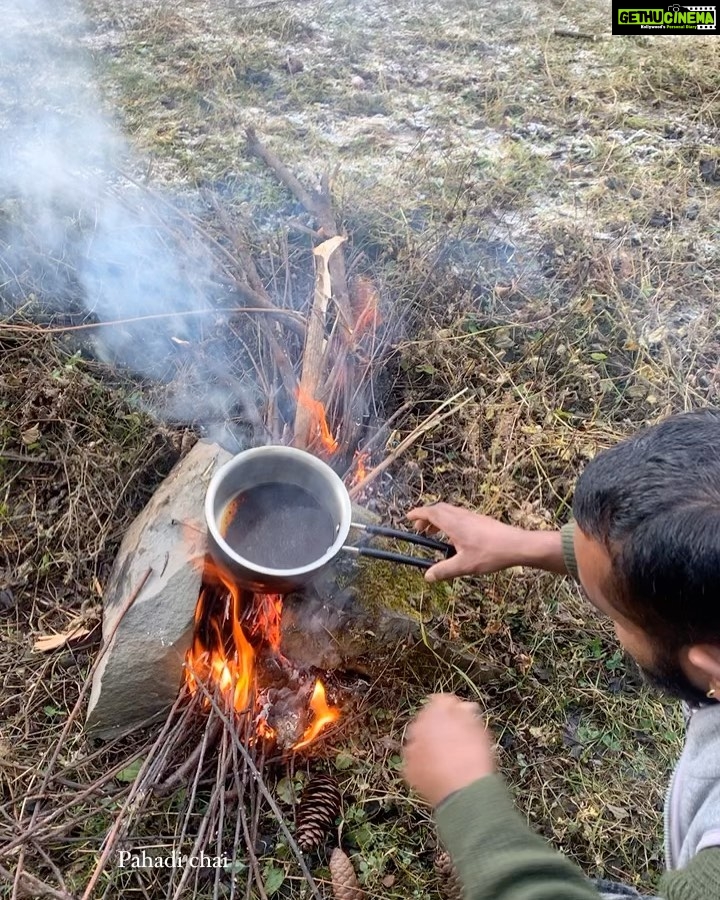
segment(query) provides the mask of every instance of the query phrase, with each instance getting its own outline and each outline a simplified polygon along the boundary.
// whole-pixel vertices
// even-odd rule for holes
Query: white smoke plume
[[[228,291],[215,274],[210,255],[195,248],[190,254],[166,205],[126,181],[119,172],[137,172],[140,167],[118,125],[113,122],[95,84],[91,59],[82,41],[87,29],[76,0],[2,0],[0,7],[0,311],[6,316],[35,302],[46,316],[71,316],[74,322],[93,316],[102,321],[146,318],[143,324],[107,327],[94,332],[96,353],[100,358],[155,377],[166,377],[183,351],[183,341],[193,342],[205,324],[203,316],[177,315],[192,310],[212,310]],[[204,398],[219,414],[229,402],[228,387]],[[28,299],[27,283],[40,284],[42,296]],[[185,417],[197,419],[197,410],[190,410]]]

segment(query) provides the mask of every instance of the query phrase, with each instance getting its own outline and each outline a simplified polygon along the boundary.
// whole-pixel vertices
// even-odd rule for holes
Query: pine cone
[[[332,827],[341,810],[341,796],[336,781],[329,775],[321,774],[313,777],[303,792],[299,804],[297,817],[296,841],[301,852],[308,852],[317,848],[323,841]]]
[[[454,864],[449,854],[445,850],[439,849],[434,860],[435,868],[441,883],[440,887],[442,896],[447,900],[463,900],[463,888]]]
[[[332,853],[329,865],[332,878],[333,893],[335,900],[362,900],[363,896],[355,871],[349,858],[340,848],[335,848]]]

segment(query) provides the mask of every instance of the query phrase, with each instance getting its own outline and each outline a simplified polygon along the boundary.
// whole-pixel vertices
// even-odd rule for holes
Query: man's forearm
[[[569,573],[564,558],[561,533],[557,531],[526,531],[518,528],[515,544],[513,549],[514,565],[524,566],[564,575]]]
[[[517,812],[499,776],[493,775],[479,780],[448,798],[436,811],[440,835],[456,866],[463,885],[465,900],[600,900],[599,894],[577,867],[554,850],[530,830]]]

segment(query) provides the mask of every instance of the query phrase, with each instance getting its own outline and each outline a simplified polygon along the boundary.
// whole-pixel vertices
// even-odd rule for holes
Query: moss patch
[[[362,559],[352,582],[369,610],[389,610],[403,614],[420,622],[426,622],[435,617],[445,615],[451,605],[453,594],[451,587],[447,583],[429,584],[424,580],[421,570],[380,560]],[[400,550],[387,543],[387,549]]]

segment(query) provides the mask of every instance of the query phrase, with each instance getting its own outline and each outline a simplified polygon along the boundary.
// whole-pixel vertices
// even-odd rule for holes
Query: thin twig
[[[215,251],[235,268],[242,268],[237,259],[198,222],[168,200],[161,194],[142,184],[124,171],[123,177],[138,188],[154,198],[158,202],[172,210],[176,215],[191,226]],[[249,302],[270,312],[274,315],[289,316],[289,311],[278,308],[270,301],[266,295],[258,293],[246,285],[231,273],[227,273],[232,280],[237,291]],[[300,336],[304,337],[304,324],[293,317],[287,317],[287,325]]]
[[[86,694],[102,659],[117,631],[125,615],[135,601],[153,570],[149,567],[137,586],[121,609],[118,618],[113,627],[107,641],[101,648],[81,688],[75,704],[66,721],[46,767],[37,793],[42,794],[46,789],[52,775],[52,771],[63,748],[65,740],[80,712]],[[16,900],[21,878],[24,874],[23,867],[25,853],[24,838],[20,842],[20,849],[15,877],[13,883],[12,900]],[[35,803],[28,828],[32,830],[38,819],[41,807],[39,803]],[[3,856],[9,853],[9,844],[1,851]],[[27,797],[23,803],[23,809],[28,801]]]
[[[351,499],[356,499],[366,488],[372,482],[426,432],[436,427],[443,421],[454,414],[473,399],[469,396],[440,416],[441,410],[454,403],[468,391],[467,387],[444,402],[425,420],[400,442],[396,448],[376,466],[368,472],[362,480],[349,491]]]
[[[252,873],[252,878],[248,878],[248,882],[246,890],[246,898],[250,894],[253,877],[262,900],[268,900],[264,886],[247,819],[245,807],[245,789],[248,785],[249,755],[243,761],[243,780],[242,793],[239,798],[238,805],[238,815],[244,837],[250,872]],[[234,769],[237,773],[237,747],[233,744]]]
[[[248,313],[286,317],[301,325],[304,333],[304,326],[301,315],[295,311],[277,308],[269,309],[263,306],[215,308],[209,307],[205,309],[180,311],[169,313],[160,313],[128,318],[107,320],[93,323],[85,323],[77,325],[57,326],[45,326],[37,324],[29,325],[15,325],[8,323],[2,324],[2,330],[14,333],[33,334],[57,334],[61,333],[85,331],[112,326],[125,325],[157,320],[195,316],[207,316],[211,314],[227,314]]]
[[[192,857],[197,857],[203,846],[207,834],[212,833],[211,824],[219,801],[219,797],[224,788],[227,775],[227,761],[219,756],[214,788],[205,812],[199,825],[197,835],[188,858],[188,862],[182,874],[178,885],[173,895],[173,900],[181,900],[186,884],[194,868],[191,864]],[[194,786],[195,790],[202,763],[198,764],[198,773]],[[195,794],[193,790],[193,796],[188,806],[192,809]],[[183,832],[181,840],[185,837]]]
[[[117,815],[114,823],[105,838],[102,851],[88,883],[82,896],[82,900],[89,900],[104,869],[121,836],[121,832],[124,824],[126,831],[134,814],[138,812],[139,804],[134,802],[141,789],[146,771],[150,768],[155,750],[164,746],[167,734],[170,730],[173,715],[183,698],[183,693],[181,692],[151,749],[150,753],[141,766],[129,793]],[[125,821],[125,816],[129,809],[133,810],[130,817]],[[145,789],[142,793],[143,798],[149,794]]]
[[[0,459],[4,459],[18,462],[35,464],[57,466],[62,464],[60,460],[36,458],[28,455],[16,453],[8,451],[0,450]]]
[[[235,728],[233,724],[223,712],[203,684],[199,683],[198,687],[210,700],[229,732],[234,745],[245,760],[259,790],[268,804],[276,819],[284,835],[289,847],[295,856],[315,900],[323,900],[301,851],[289,829],[281,811],[269,790],[259,770],[246,747],[240,741]]]
[[[220,721],[209,721],[202,741],[178,769],[174,772],[164,781],[154,786],[152,791],[159,796],[164,796],[176,789],[202,757],[207,747],[211,749],[220,734],[222,726]]]
[[[367,440],[358,451],[363,454],[369,454],[379,444],[382,439],[386,438],[392,425],[416,404],[415,400],[408,401],[399,408],[387,419],[373,436]],[[352,476],[355,466],[355,461],[345,472],[342,479],[345,480]]]

